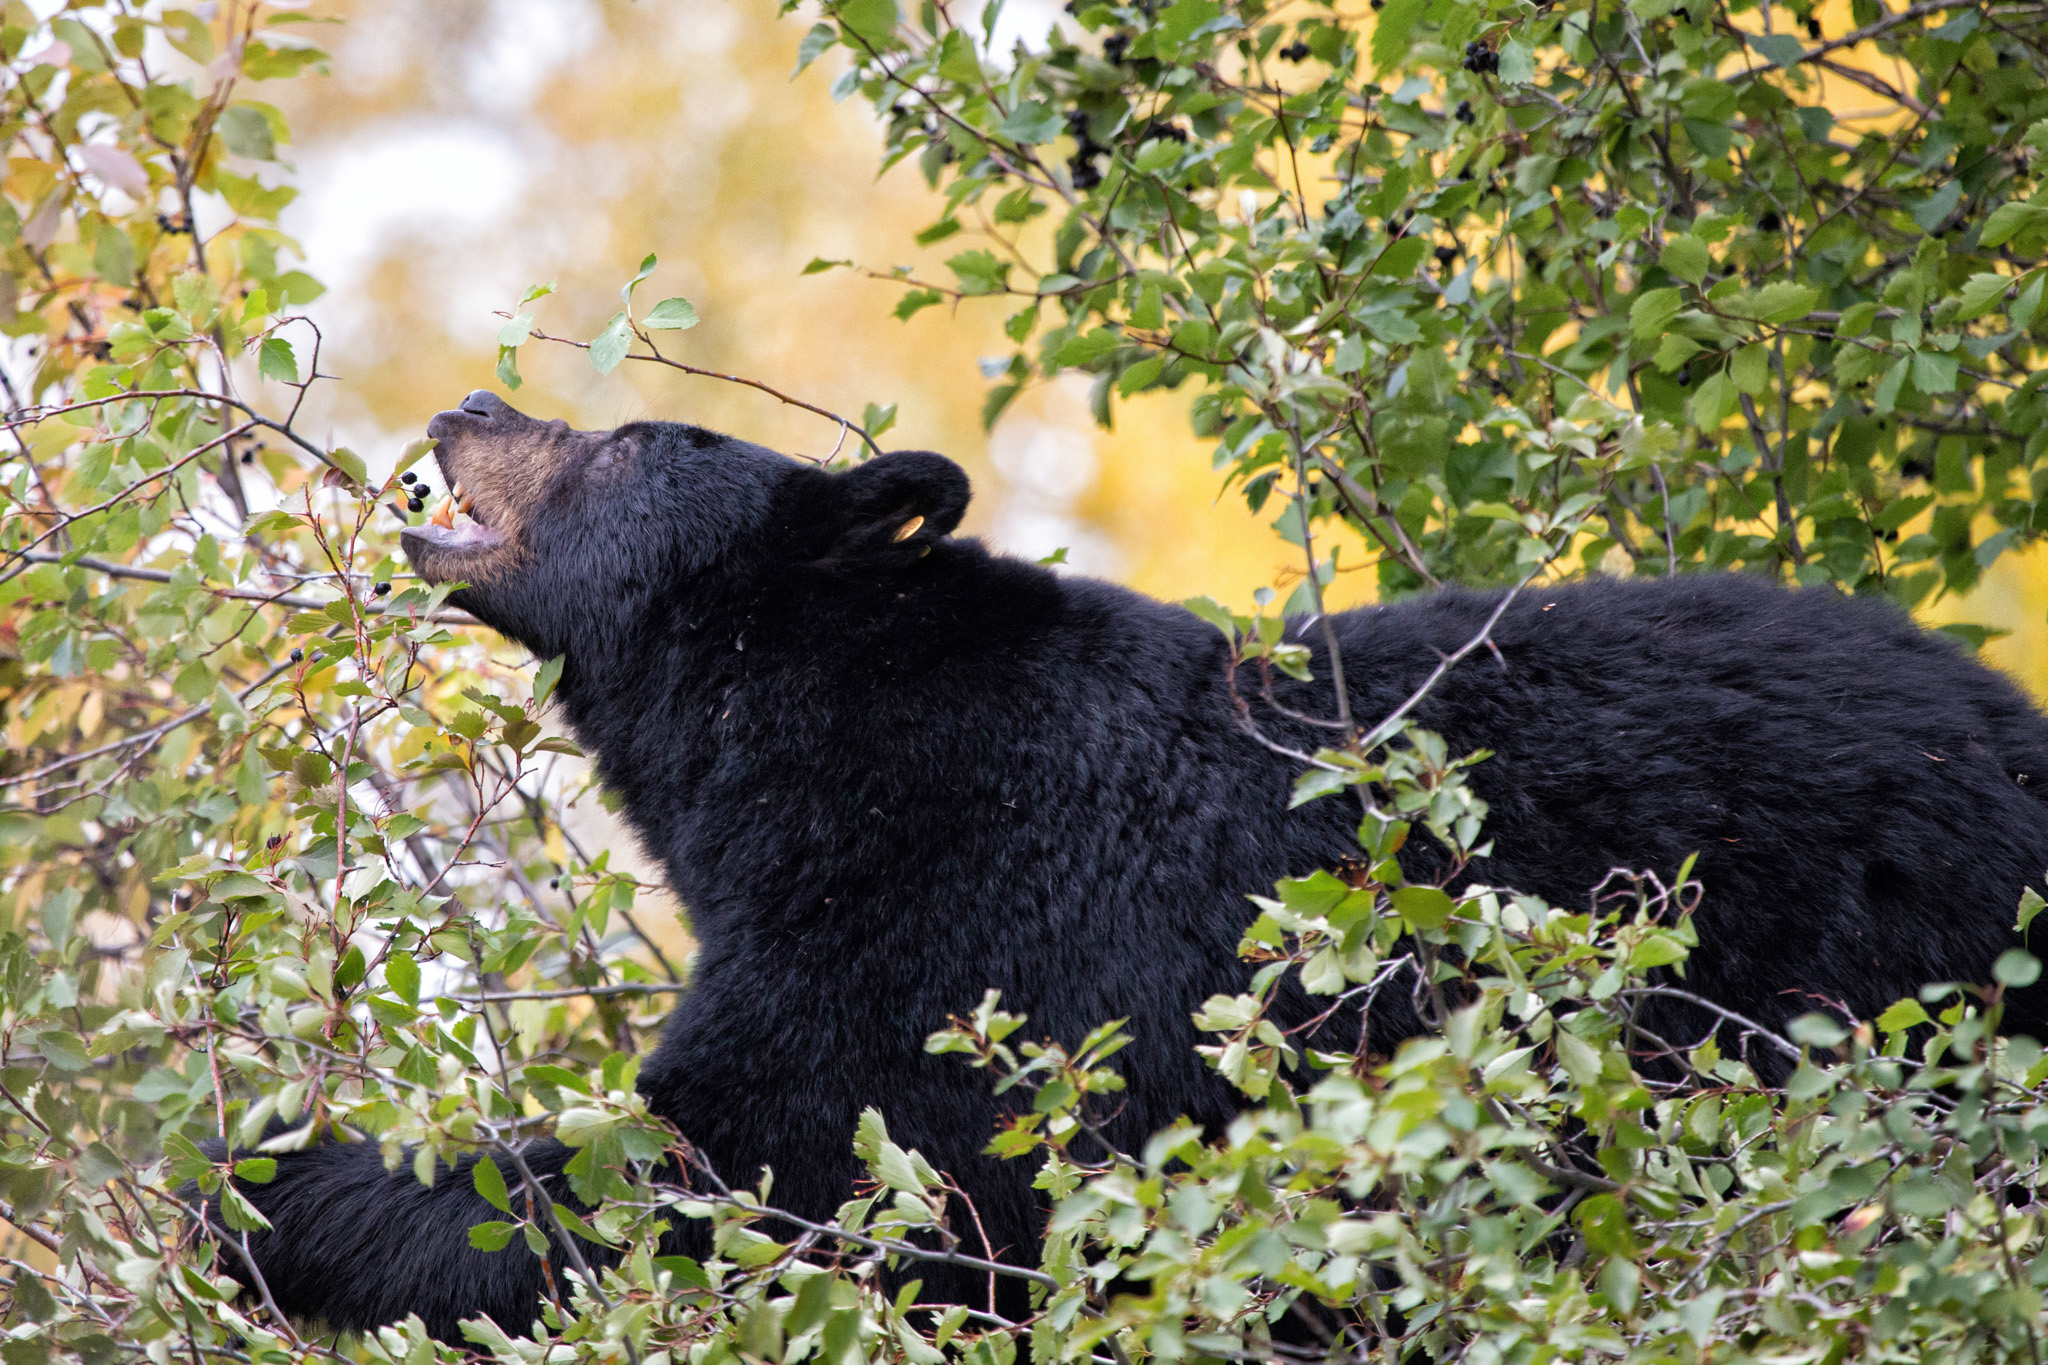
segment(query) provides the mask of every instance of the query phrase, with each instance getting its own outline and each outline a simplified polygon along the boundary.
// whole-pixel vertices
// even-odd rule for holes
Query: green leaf
[[[1703,281],[1712,263],[1707,243],[1689,234],[1679,234],[1668,239],[1659,258],[1659,264],[1672,275],[1696,286]]]
[[[1872,398],[1874,411],[1881,415],[1888,414],[1893,411],[1910,369],[1910,360],[1906,357],[1899,357],[1891,366],[1874,390]]]
[[[1377,73],[1384,76],[1401,64],[1408,54],[1414,25],[1430,7],[1432,0],[1388,0],[1375,18],[1370,43],[1370,56]]]
[[[1509,38],[1501,44],[1497,53],[1499,64],[1497,73],[1502,84],[1511,86],[1531,84],[1534,80],[1536,72],[1534,56],[1530,48],[1516,38]]]
[[[471,1226],[468,1231],[468,1243],[472,1248],[486,1252],[497,1252],[506,1248],[519,1225],[504,1221],[484,1221]],[[470,1324],[464,1323],[466,1329]]]
[[[658,258],[654,253],[650,253],[643,258],[636,273],[621,290],[621,301],[630,311],[632,297],[638,286],[650,276],[658,265]]]
[[[814,257],[803,269],[800,273],[806,276],[826,272],[835,268],[850,267],[853,263],[848,260],[833,260],[821,257]]]
[[[884,405],[870,402],[864,409],[861,425],[871,438],[878,438],[887,432],[895,425],[898,414],[898,405],[894,403]]]
[[[923,309],[943,302],[944,296],[936,290],[922,289],[915,289],[906,293],[893,310],[893,315],[900,320],[907,320]]]
[[[2025,936],[2031,923],[2044,909],[2048,909],[2048,902],[2031,887],[2025,887],[2020,898],[2015,926],[2015,930]]]
[[[818,23],[807,32],[799,47],[797,64],[790,74],[791,79],[800,74],[838,41],[838,31],[830,24]]]
[[[845,0],[833,12],[847,32],[860,41],[853,45],[858,52],[864,49],[885,50],[895,44],[895,31],[900,19],[896,0]]]
[[[1582,1088],[1596,1084],[1601,1079],[1602,1063],[1597,1049],[1568,1029],[1560,1027],[1553,1031],[1553,1042],[1559,1059],[1573,1083]]]
[[[418,965],[410,954],[401,950],[393,950],[385,962],[385,980],[392,990],[409,1005],[417,1007],[419,1003],[421,975]]]
[[[1006,117],[998,130],[1000,135],[1020,144],[1027,145],[1054,141],[1064,130],[1064,119],[1060,111],[1040,101],[1027,100],[1019,103]]]
[[[1747,290],[1715,301],[1715,306],[1725,314],[1743,319],[1780,324],[1796,321],[1810,313],[1820,301],[1820,292],[1810,287],[1780,281],[1757,290]]]
[[[645,317],[642,325],[651,330],[684,330],[696,326],[699,321],[699,315],[691,303],[683,297],[673,297],[660,301]]]
[[[230,1230],[238,1232],[269,1230],[272,1224],[233,1184],[224,1184],[219,1191],[220,1205],[224,1220]]]
[[[1442,928],[1451,916],[1455,903],[1449,895],[1437,888],[1425,886],[1404,886],[1392,893],[1393,908],[1403,919],[1418,929],[1433,930]]]
[[[1667,287],[1646,291],[1639,295],[1631,306],[1629,316],[1631,335],[1638,340],[1648,341],[1661,337],[1682,306],[1682,294],[1679,289]]]
[[[602,332],[590,343],[589,354],[593,367],[602,375],[610,375],[630,349],[632,338],[628,314],[622,310],[613,317]]]
[[[1930,1017],[1918,1001],[1902,998],[1880,1014],[1875,1022],[1878,1028],[1888,1034],[1900,1033],[1917,1026],[1931,1022]]]
[[[1955,391],[1959,366],[1958,357],[1925,351],[1915,351],[1912,357],[1912,377],[1915,388],[1924,394],[1931,395]]]
[[[368,485],[367,467],[361,457],[347,447],[336,447],[327,452],[327,459],[331,467],[339,471],[353,484],[359,487]]]
[[[472,1182],[478,1194],[492,1206],[503,1212],[510,1212],[509,1192],[501,1171],[491,1156],[485,1155],[478,1158],[472,1168]]]
[[[296,384],[299,380],[299,372],[292,346],[286,339],[272,336],[263,340],[259,348],[258,361],[259,373],[265,378],[288,384]]]
[[[278,1163],[274,1158],[262,1157],[238,1159],[233,1166],[233,1172],[237,1178],[259,1184],[269,1183],[275,1176]]]
[[[2004,298],[2009,289],[2016,283],[2016,278],[1992,272],[1980,272],[1971,275],[1959,294],[1959,306],[1954,319],[1959,322],[1973,320],[1993,310]]]
[[[1380,255],[1372,266],[1370,273],[1374,276],[1405,277],[1413,273],[1431,249],[1431,244],[1419,236],[1406,236],[1391,243]]]
[[[557,655],[543,662],[537,671],[533,688],[533,696],[536,707],[544,706],[558,683],[563,670],[565,656]]]
[[[1993,964],[1994,979],[2000,984],[2009,988],[2020,989],[2033,985],[2042,975],[2042,962],[2024,949],[2012,948],[2003,952]]]
[[[947,264],[959,280],[962,292],[969,295],[979,295],[1000,292],[1005,288],[1010,265],[990,250],[978,249],[948,258]]]
[[[1776,66],[1782,68],[1796,65],[1806,57],[1805,45],[1798,39],[1784,34],[1768,35],[1744,34],[1748,44]]]
[[[2001,205],[1985,222],[1979,238],[1980,245],[1988,249],[2002,246],[2011,241],[2024,230],[2048,223],[2048,206],[2014,200]]]

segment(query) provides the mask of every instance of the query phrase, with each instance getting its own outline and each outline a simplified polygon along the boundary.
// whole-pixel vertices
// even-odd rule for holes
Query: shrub
[[[881,1276],[950,1250],[948,1183],[871,1113],[850,1138],[875,1180],[830,1223],[791,1236],[771,1186],[682,1193],[663,1174],[688,1153],[632,1093],[638,1039],[676,975],[638,931],[631,882],[574,845],[539,720],[551,687],[461,643],[461,615],[399,573],[389,508],[418,487],[294,426],[320,347],[299,307],[319,290],[276,228],[283,118],[242,89],[323,64],[290,13],[75,4],[52,17],[9,4],[0,313],[37,368],[9,401],[0,529],[0,1194],[7,1223],[5,1363],[455,1359],[411,1322],[349,1344],[309,1341],[220,1274],[235,1245],[193,1236],[182,1182],[223,1188],[197,1141],[222,1134],[283,1151],[342,1121],[428,1173],[435,1155],[478,1149],[477,1189],[504,1213],[470,1238],[513,1257],[561,1240],[580,1263],[527,1340],[477,1324],[473,1344],[508,1365],[566,1361],[886,1360],[1393,1359],[2039,1357],[2045,1059],[2035,1043],[1994,1037],[2001,992],[2040,970],[2014,952],[1986,988],[1937,987],[1869,1022],[1807,1018],[1786,1038],[1734,1021],[1734,1036],[1799,1062],[1778,1092],[1710,1042],[1639,1075],[1637,1006],[1692,949],[1690,882],[1616,881],[1583,909],[1405,882],[1393,855],[1412,830],[1469,850],[1484,834],[1459,758],[1394,716],[1309,759],[1299,796],[1368,800],[1359,861],[1262,897],[1244,948],[1265,963],[1253,992],[1206,1004],[1207,1052],[1248,1101],[1227,1133],[1171,1130],[1127,1154],[1090,1135],[1121,1082],[1115,1021],[1068,1055],[988,998],[929,1043],[1034,1101],[995,1148],[1037,1166],[1056,1213],[1039,1266],[983,1265],[1034,1286],[1030,1318],[916,1305]],[[1027,382],[1083,369],[1106,421],[1117,397],[1187,383],[1222,466],[1304,551],[1303,610],[1336,570],[1333,518],[1373,545],[1382,592],[1582,571],[1744,566],[1920,603],[2034,537],[2046,414],[2034,373],[2048,211],[2035,201],[2048,134],[2037,6],[1827,10],[1386,0],[1374,14],[1200,1],[1081,11],[1039,51],[1000,56],[938,5],[849,0],[803,39],[804,61],[848,48],[840,89],[877,102],[894,159],[916,156],[948,204],[924,244],[983,229],[937,281],[910,280],[899,314],[950,298],[1002,297],[1016,350],[989,395],[991,422]],[[1418,978],[1439,1031],[1395,1052],[1306,1053],[1264,1015],[1285,973],[1339,1005]],[[520,1144],[549,1127],[585,1153],[571,1174],[592,1216],[523,1197]],[[606,370],[696,315],[679,299],[637,311],[634,283],[591,355]],[[1249,663],[1299,668],[1265,617],[1199,604]],[[688,1217],[716,1223],[714,1259],[661,1256],[657,1229]],[[1830,116],[1826,82],[1858,84],[1895,116]],[[200,241],[194,196],[215,195],[234,219]],[[532,318],[502,334],[508,383]],[[225,1194],[231,1233],[257,1216]]]

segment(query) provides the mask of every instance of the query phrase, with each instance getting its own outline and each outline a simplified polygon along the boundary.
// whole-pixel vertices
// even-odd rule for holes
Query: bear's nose
[[[511,411],[510,406],[496,395],[487,390],[476,390],[467,395],[460,405],[460,410],[487,419]]]

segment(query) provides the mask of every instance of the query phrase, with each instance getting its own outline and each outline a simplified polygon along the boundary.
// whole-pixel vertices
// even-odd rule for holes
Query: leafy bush
[[[1808,1018],[1787,1038],[1731,1019],[1728,1043],[1646,1038],[1637,1007],[1682,985],[1695,886],[1623,879],[1574,910],[1499,891],[1406,884],[1394,855],[1411,832],[1469,851],[1484,832],[1461,758],[1395,715],[1304,761],[1302,799],[1363,799],[1360,860],[1274,889],[1246,934],[1258,988],[1205,1006],[1210,1055],[1248,1100],[1229,1132],[1167,1131],[1133,1154],[1106,1149],[1094,1120],[1121,1085],[1113,1021],[1070,1055],[987,999],[929,1044],[1033,1100],[996,1149],[1037,1166],[1055,1215],[1040,1266],[978,1265],[1033,1287],[1027,1321],[976,1304],[920,1308],[882,1272],[962,1257],[946,1176],[890,1140],[882,1112],[849,1135],[875,1182],[826,1226],[772,1217],[774,1188],[674,1187],[686,1149],[633,1094],[634,1052],[677,976],[634,920],[634,884],[574,845],[540,716],[553,680],[464,641],[462,615],[404,575],[391,529],[418,487],[294,426],[320,347],[299,307],[319,290],[277,229],[284,119],[242,88],[323,64],[291,11],[78,3],[51,18],[6,6],[3,328],[37,367],[9,402],[0,517],[0,1151],[7,1363],[455,1359],[411,1322],[344,1343],[307,1339],[222,1275],[238,1249],[195,1235],[181,1182],[225,1188],[197,1142],[223,1134],[283,1152],[342,1122],[429,1175],[435,1155],[478,1150],[477,1190],[504,1214],[470,1237],[508,1257],[563,1243],[577,1264],[526,1339],[478,1323],[472,1343],[501,1361],[909,1360],[1347,1358],[2039,1358],[2048,1061],[2035,1043],[1994,1037],[2001,992],[2040,970],[2015,952],[1988,988],[1938,987],[1871,1022]],[[842,86],[885,112],[891,158],[918,157],[949,206],[924,243],[985,229],[940,283],[912,278],[899,313],[957,296],[1006,298],[1016,351],[990,394],[991,421],[1025,384],[1069,368],[1094,374],[1098,402],[1189,382],[1222,466],[1304,551],[1303,609],[1336,570],[1332,518],[1375,545],[1382,591],[1582,571],[1746,566],[1922,602],[2035,536],[2046,423],[2039,383],[2043,25],[2033,4],[1832,11],[1389,0],[1375,12],[1218,3],[1083,9],[1041,51],[999,56],[939,7],[849,0],[803,40],[804,60],[849,48]],[[1288,972],[1337,1006],[1412,988],[1440,1029],[1395,1051],[1304,1052],[1264,1012]],[[521,1144],[548,1128],[582,1150],[571,1183],[593,1214],[530,1198]],[[679,299],[638,312],[628,309],[588,345],[604,370],[696,317]],[[1250,667],[1300,668],[1273,621],[1205,605]],[[714,1259],[662,1256],[658,1228],[692,1217],[716,1224]],[[1734,1042],[1798,1061],[1786,1088],[1763,1089]],[[1887,117],[1827,106],[1844,81],[1888,103]],[[195,196],[234,216],[200,241]],[[501,335],[508,383],[533,319]],[[231,1234],[257,1216],[226,1193]]]

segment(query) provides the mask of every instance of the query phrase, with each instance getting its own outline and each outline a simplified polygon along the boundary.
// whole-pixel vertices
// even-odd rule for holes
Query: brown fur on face
[[[454,579],[482,584],[504,576],[531,562],[532,550],[527,532],[550,487],[567,466],[609,457],[602,450],[611,433],[578,431],[561,421],[543,422],[521,413],[486,390],[468,395],[458,408],[436,414],[426,431],[438,443],[434,453],[451,499],[461,489],[460,505],[474,524],[443,526],[432,521],[405,529],[401,540],[417,571],[431,583]]]

